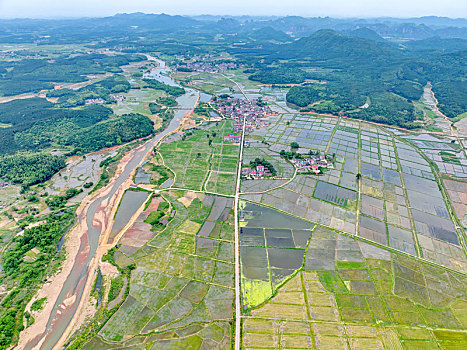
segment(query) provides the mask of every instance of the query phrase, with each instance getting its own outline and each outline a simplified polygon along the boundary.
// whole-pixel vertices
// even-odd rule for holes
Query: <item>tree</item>
[[[298,149],[300,147],[298,143],[296,142],[292,142],[290,145],[290,147],[294,150]]]
[[[358,173],[356,175],[356,180],[359,181],[360,181],[361,177],[361,175],[362,174]]]

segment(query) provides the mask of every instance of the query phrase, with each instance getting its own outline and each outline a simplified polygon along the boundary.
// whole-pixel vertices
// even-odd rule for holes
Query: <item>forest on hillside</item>
[[[222,19],[209,21],[179,16],[132,14],[101,19],[63,20],[22,20],[14,22],[0,20],[0,42],[13,44],[37,42],[37,49],[51,45],[76,45],[71,53],[54,53],[20,50],[10,57],[8,52],[0,58],[0,96],[42,92],[50,99],[56,99],[56,105],[38,97],[4,103],[0,111],[0,157],[13,157],[19,164],[43,157],[44,151],[56,148],[68,155],[81,154],[147,136],[154,132],[150,118],[136,114],[116,117],[106,105],[85,105],[88,99],[101,99],[107,106],[115,102],[110,95],[128,92],[132,86],[122,74],[122,66],[146,60],[144,53],[174,57],[178,55],[227,55],[229,60],[241,64],[250,80],[271,85],[296,85],[287,92],[287,101],[301,111],[337,114],[409,128],[417,126],[415,122],[420,116],[412,102],[420,100],[425,85],[430,81],[442,112],[454,120],[467,111],[467,31],[459,21],[444,19],[421,19],[415,24],[389,18],[384,26],[368,22],[364,25],[357,20],[290,17],[259,20]],[[180,96],[186,90],[150,80],[144,80],[145,87],[161,91],[172,97]],[[107,74],[106,78],[79,88],[54,89],[57,84],[86,82],[91,76]],[[413,40],[400,41],[401,36],[410,34]],[[35,182],[18,177],[15,181],[22,183]],[[139,27],[129,29],[136,20]],[[38,174],[37,179],[43,179],[43,174]]]
[[[311,110],[322,113],[342,113],[353,117],[412,128],[417,117],[412,101],[419,101],[423,92],[423,88],[428,82],[432,82],[434,91],[439,101],[439,109],[449,117],[454,118],[467,110],[467,83],[464,78],[467,73],[466,65],[467,51],[445,53],[435,52],[430,55],[416,51],[407,52],[390,43],[352,37],[329,30],[323,30],[292,43],[270,46],[262,53],[247,46],[235,49],[235,54],[248,64],[255,67],[255,71],[250,75],[250,79],[267,84],[306,84],[291,89],[287,95],[287,101],[307,111]],[[370,100],[368,108],[356,109]],[[310,80],[322,83],[305,83]],[[258,60],[263,60],[265,64],[258,64]]]
[[[79,155],[118,145],[153,134],[154,130],[153,122],[146,116],[138,114],[130,114],[119,116],[113,115],[112,110],[104,106],[98,105],[88,105],[77,109],[65,108],[59,108],[43,99],[37,98],[33,98],[4,103],[0,112],[0,122],[12,126],[0,129],[0,179],[28,186],[45,181],[65,166],[64,157],[51,155],[45,151],[51,148],[61,149],[66,156]]]

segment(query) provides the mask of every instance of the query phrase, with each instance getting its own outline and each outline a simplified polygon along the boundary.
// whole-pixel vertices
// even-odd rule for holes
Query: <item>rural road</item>
[[[246,125],[246,117],[243,118],[242,132],[240,146],[239,158],[237,170],[237,173],[234,202],[234,223],[235,233],[234,237],[235,253],[235,350],[240,350],[241,346],[241,315],[240,292],[240,263],[239,240],[239,230],[238,211],[240,191],[241,179],[242,163],[244,147],[244,141]],[[248,101],[250,100],[238,83],[228,77],[230,81],[234,82]]]

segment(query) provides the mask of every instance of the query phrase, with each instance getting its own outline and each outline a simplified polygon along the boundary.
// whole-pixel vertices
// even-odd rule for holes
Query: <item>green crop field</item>
[[[86,349],[96,349],[108,346],[109,342],[121,342],[124,347],[133,344],[148,344],[181,348],[198,348],[201,343],[206,342],[215,347],[227,348],[230,344],[232,313],[233,287],[232,200],[226,198],[202,195],[185,197],[187,192],[166,192],[163,197],[175,212],[172,220],[164,227],[157,227],[153,236],[146,244],[130,253],[124,246],[114,252],[116,262],[122,269],[130,265],[134,266],[129,279],[129,293],[124,302],[110,318],[96,337],[85,346]],[[183,198],[187,198],[189,202],[184,202]],[[148,222],[152,220],[149,213]]]
[[[465,335],[467,304],[465,300],[467,296],[465,288],[466,278],[414,260],[406,256],[398,255],[322,228],[317,228],[313,231],[302,266],[264,303],[247,311],[243,317],[243,347],[254,349],[272,349],[293,347],[300,349],[318,348],[337,349],[363,348],[367,349],[388,348],[425,349],[461,347],[467,346],[467,339]],[[346,250],[338,249],[345,246]],[[445,281],[440,285],[439,280]],[[322,250],[325,245],[328,249]]]
[[[230,143],[224,143],[223,136],[228,134],[233,133],[231,121],[223,121],[207,129],[195,130],[183,140],[177,140],[167,143],[162,144],[160,148],[160,153],[166,166],[170,168],[175,174],[175,187],[196,190],[205,190],[209,192],[232,195],[234,191],[235,179],[236,171],[238,163],[238,156],[239,150],[238,146]]]
[[[50,324],[51,337],[39,332],[26,348],[33,348],[39,338],[47,349],[59,328],[69,323],[68,316],[78,316],[79,327],[65,337],[67,350],[128,349],[243,349],[388,349],[467,349],[467,168],[464,79],[463,42],[451,37],[446,41],[443,26],[434,26],[435,39],[413,40],[391,33],[391,19],[385,19],[385,37],[364,27],[351,34],[306,25],[308,19],[241,19],[242,25],[230,17],[204,23],[203,15],[192,19],[139,14],[116,16],[122,25],[110,27],[113,18],[89,20],[98,27],[77,34],[75,27],[54,24],[35,32],[18,20],[18,31],[5,22],[0,55],[0,97],[4,109],[0,119],[0,219],[0,349],[22,347],[21,338],[38,331],[40,318],[59,320]],[[104,244],[109,248],[93,272],[84,263],[76,291],[68,281],[62,288],[57,305],[66,305],[72,293],[86,309],[86,317],[55,307],[52,315],[42,291],[44,282],[57,283],[54,277],[69,254],[69,227],[88,227],[79,253],[101,254],[99,232],[109,238]],[[229,134],[240,135],[243,126],[245,145],[224,141]],[[418,31],[405,32],[416,37]]]

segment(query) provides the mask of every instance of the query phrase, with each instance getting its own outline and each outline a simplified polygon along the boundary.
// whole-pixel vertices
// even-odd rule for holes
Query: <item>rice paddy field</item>
[[[296,271],[302,264],[307,243],[314,225],[299,219],[282,214],[268,208],[245,202],[240,202],[240,215],[242,219],[240,231],[240,244],[242,303],[244,310],[259,305],[271,296],[276,288]]]
[[[464,249],[464,233],[457,221],[457,216],[462,222],[465,214],[465,199],[462,194],[464,189],[462,183],[450,180],[450,189],[445,189],[441,176],[451,175],[462,179],[463,173],[448,170],[452,160],[444,154],[463,156],[460,147],[448,137],[415,135],[395,132],[391,129],[350,120],[310,115],[297,115],[285,113],[272,122],[264,137],[269,147],[259,149],[257,154],[268,154],[271,160],[282,149],[289,150],[290,142],[298,142],[301,152],[319,151],[335,155],[337,160],[334,169],[327,170],[323,175],[297,175],[291,182],[267,191],[258,185],[257,192],[252,184],[241,198],[259,203],[306,220],[406,254],[412,255],[462,273],[467,273],[467,261]],[[431,157],[435,148],[444,155],[438,163]],[[254,157],[253,150],[247,150],[248,157]]]
[[[242,344],[244,349],[461,349],[467,346],[466,322],[467,304],[466,278],[366,243],[358,241],[325,228],[317,227],[313,231],[301,265],[272,295],[259,306],[247,310],[242,319]]]
[[[148,163],[142,166],[135,181],[145,183],[157,181],[157,175],[150,171],[151,162],[169,171],[168,184],[136,198],[137,203],[145,201],[145,209],[122,237],[113,254],[114,261],[122,270],[131,268],[121,305],[84,349],[233,349],[235,320],[241,321],[241,349],[467,349],[467,261],[464,230],[467,226],[467,158],[460,139],[440,134],[415,133],[349,119],[298,113],[285,103],[285,88],[260,86],[248,80],[238,70],[226,75],[241,86],[248,98],[262,96],[278,114],[268,117],[269,126],[255,130],[247,136],[249,143],[239,160],[239,145],[223,142],[223,136],[234,132],[230,119],[204,125],[167,138]],[[240,161],[247,165],[256,158],[263,158],[273,165],[277,173],[275,178],[241,181],[238,212],[241,314],[235,314],[234,198],[237,167]],[[292,163],[280,156],[280,150],[291,151],[291,142],[297,142],[301,153],[312,151],[334,156],[334,167],[319,175],[297,172]],[[191,80],[193,86],[210,93],[229,93],[241,98],[241,90],[224,75],[183,72],[178,78]]]
[[[240,242],[242,302],[242,349],[462,349],[467,347],[467,264],[463,229],[466,225],[467,209],[467,184],[463,182],[465,153],[453,138],[420,134],[410,134],[394,129],[344,119],[287,113],[271,119],[269,130],[257,130],[251,137],[266,140],[266,146],[246,150],[246,157],[265,156],[271,161],[287,163],[277,155],[282,150],[290,150],[290,143],[298,142],[300,152],[317,151],[336,155],[335,167],[318,176],[300,174],[282,186],[262,185],[260,181],[242,181]]]
[[[223,142],[223,136],[233,133],[232,125],[232,121],[223,121],[204,129],[194,130],[184,141],[183,139],[171,140],[161,145],[159,151],[164,163],[175,175],[175,180],[174,187],[195,190],[201,190],[209,192],[233,195],[235,184],[235,178],[238,161],[238,157],[239,149],[238,145]]]
[[[422,150],[430,160],[434,162],[438,168],[440,173],[446,174],[458,178],[467,178],[467,158],[465,153],[461,148],[456,138],[452,137],[442,137],[425,134],[419,134],[415,136],[413,135],[404,138]]]
[[[127,295],[123,303],[102,328],[97,336],[86,345],[84,349],[94,349],[111,348],[113,343],[120,348],[185,349],[212,348],[229,349],[231,344],[232,308],[234,291],[233,286],[233,220],[232,199],[189,192],[166,192],[163,196],[155,197],[134,225],[124,236],[118,249],[113,252],[113,260],[122,269],[132,266]],[[151,214],[159,208],[163,202],[171,218],[166,226],[157,225],[150,228]]]

